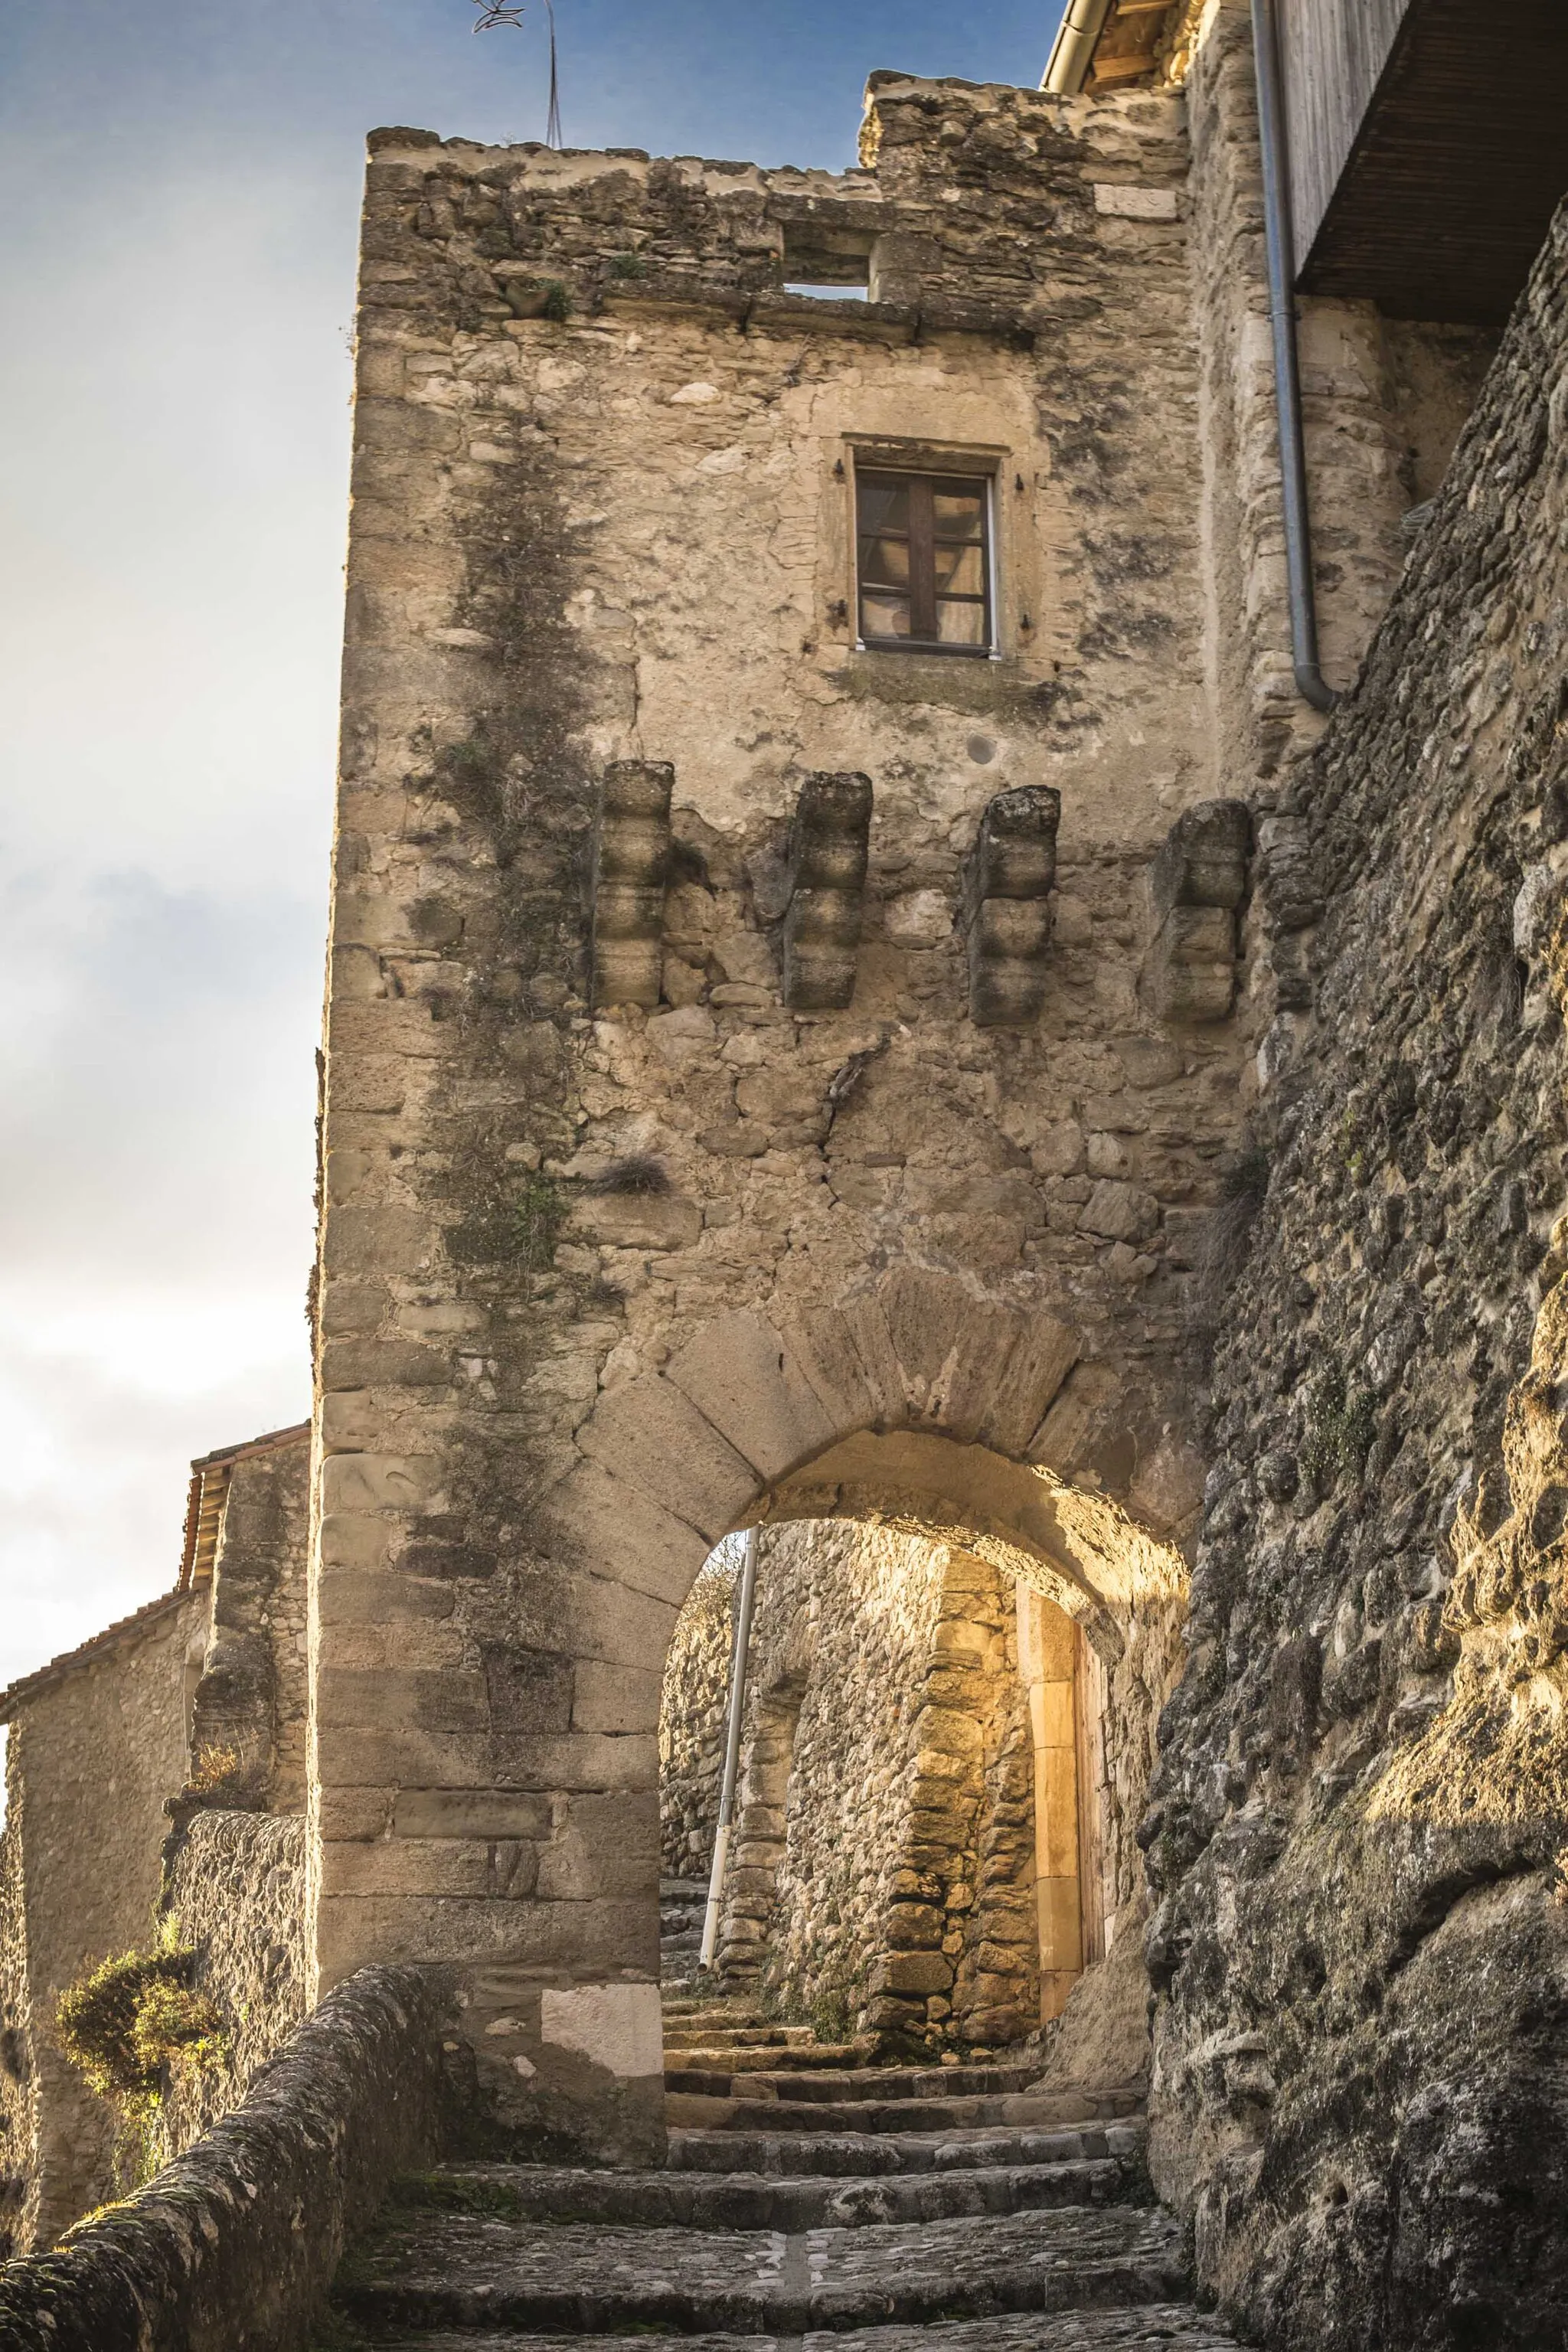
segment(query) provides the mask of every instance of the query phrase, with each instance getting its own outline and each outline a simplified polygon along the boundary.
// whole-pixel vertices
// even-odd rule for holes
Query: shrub
[[[127,2116],[144,2115],[160,2102],[171,2070],[180,2066],[203,2071],[219,2062],[226,2052],[221,2021],[211,2000],[192,1983],[196,1955],[170,1933],[153,1950],[131,1950],[102,1960],[59,1996],[54,2026],[60,2049],[93,2092],[114,2102]]]
[[[229,1746],[205,1745],[198,1750],[185,1793],[210,1806],[246,1809],[258,1801],[260,1777],[255,1766],[246,1767],[238,1748]]]

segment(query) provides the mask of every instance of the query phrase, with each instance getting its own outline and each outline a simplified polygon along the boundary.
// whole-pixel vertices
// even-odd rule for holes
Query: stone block
[[[900,1370],[910,1421],[925,1423],[964,1443],[975,1440],[998,1393],[1005,1390],[1006,1368],[1021,1328],[1008,1308],[974,1297],[960,1281],[924,1269],[902,1267],[885,1278],[878,1293]]]
[[[881,1297],[874,1293],[863,1293],[842,1302],[839,1311],[861,1364],[863,1379],[876,1408],[873,1425],[883,1430],[902,1426],[910,1415],[905,1381]]]
[[[531,1647],[509,1627],[507,1639],[482,1639],[479,1644],[482,1663],[485,1718],[496,1736],[564,1734],[570,1727],[574,1669],[572,1658],[558,1649]]]
[[[442,1465],[437,1455],[397,1455],[360,1452],[331,1455],[321,1465],[321,1498],[323,1514],[418,1510],[436,1496]]]
[[[396,1790],[392,1806],[392,1826],[398,1838],[416,1840],[500,1841],[543,1840],[551,1833],[552,1809],[549,1798],[536,1793],[491,1789],[412,1789]]]
[[[920,1709],[914,1719],[913,1735],[922,1749],[931,1749],[950,1758],[970,1758],[979,1754],[984,1742],[981,1723],[970,1713],[929,1705]]]
[[[432,1732],[395,1722],[318,1723],[316,1734],[319,1775],[323,1787],[346,1788],[369,1785],[452,1786],[489,1786],[492,1777],[489,1742],[483,1735]]]
[[[342,1841],[382,1838],[390,1832],[398,1791],[393,1787],[382,1788],[321,1789],[318,1801],[319,1832],[323,1840]]]
[[[1097,1181],[1079,1215],[1079,1229],[1105,1239],[1132,1243],[1147,1239],[1158,1229],[1159,1205],[1153,1196],[1127,1182],[1110,1179]]]
[[[719,1318],[667,1365],[664,1376],[696,1405],[704,1417],[769,1482],[823,1450],[838,1433],[805,1373],[777,1330],[759,1314],[747,1309]]]
[[[605,1576],[678,1607],[684,1601],[710,1545],[687,1520],[666,1510],[637,1487],[618,1477],[600,1461],[585,1461],[549,1491],[541,1510],[542,1533],[558,1552]]]
[[[924,1951],[889,1952],[874,1970],[873,1990],[899,1995],[926,1995],[947,1992],[952,1984],[954,1972],[952,1961],[941,1954]]]
[[[490,1849],[488,1843],[446,1839],[412,1839],[397,1835],[372,1842],[323,1840],[321,1853],[321,1893],[323,1899],[344,1895],[483,1897],[490,1891]]]
[[[617,1247],[678,1251],[695,1246],[703,1228],[700,1203],[671,1194],[595,1194],[577,1201],[566,1225],[568,1236]]]
[[[541,2040],[570,2051],[623,2079],[637,2080],[663,2074],[663,2032],[658,1985],[620,1983],[544,1990],[541,2009]]]
[[[657,1902],[659,1869],[657,1790],[572,1795],[553,1840],[542,1850],[538,1890],[542,1900],[582,1901],[602,1898],[624,1899],[641,1895]]]
[[[1039,1881],[1072,1881],[1076,1885],[1079,1862],[1077,1773],[1072,1748],[1053,1748],[1043,1754],[1035,1811],[1036,1865]]]
[[[572,1729],[618,1735],[657,1733],[661,1693],[661,1676],[658,1665],[637,1667],[582,1660],[575,1666],[570,1722]]]
[[[994,1395],[979,1423],[976,1433],[979,1441],[1016,1458],[1024,1456],[1034,1433],[1078,1359],[1080,1348],[1076,1332],[1049,1316],[1037,1312],[1025,1315]]]
[[[469,1636],[456,1622],[433,1620],[428,1614],[385,1618],[368,1613],[356,1621],[334,1621],[330,1657],[334,1671],[356,1671],[386,1668],[414,1670],[462,1667],[469,1653]]]
[[[645,1790],[657,1788],[658,1767],[657,1735],[608,1735],[574,1731],[560,1736],[497,1733],[485,1754],[494,1766],[483,1775],[505,1786],[561,1792]]]
[[[678,1612],[672,1601],[637,1591],[616,1579],[612,1562],[606,1574],[597,1577],[574,1569],[526,1576],[518,1580],[515,1627],[518,1638],[540,1649],[616,1666],[660,1671]]]
[[[318,1668],[314,1706],[319,1728],[375,1728],[389,1723],[409,1723],[425,1731],[438,1733],[483,1732],[490,1718],[484,1677],[471,1670],[429,1672],[384,1668],[361,1671],[341,1669],[329,1663]]]
[[[1114,1423],[1122,1407],[1123,1387],[1119,1375],[1109,1365],[1081,1362],[1073,1370],[1030,1444],[1027,1458],[1067,1477],[1094,1452],[1108,1426]]]
[[[352,1337],[328,1339],[321,1355],[321,1385],[324,1392],[398,1386],[437,1386],[448,1384],[452,1377],[451,1360],[444,1352],[407,1341]]]
[[[375,1333],[391,1307],[391,1295],[384,1281],[353,1282],[342,1278],[326,1286],[321,1307],[321,1328],[328,1339]],[[369,1384],[350,1381],[342,1385]]]
[[[872,1425],[881,1416],[883,1401],[857,1345],[854,1323],[848,1315],[837,1309],[819,1309],[805,1322],[781,1318],[776,1327],[782,1341],[803,1377],[811,1387],[836,1437]],[[890,1359],[891,1350],[882,1321],[882,1350]]]
[[[1039,1926],[1039,1960],[1042,1972],[1076,1971],[1082,1968],[1081,1913],[1079,1883],[1076,1872],[1069,1877],[1040,1877],[1036,1880]]]
[[[319,1907],[317,1954],[324,1989],[363,1965],[404,1960],[452,1965],[467,1972],[492,1958],[540,1971],[570,1972],[582,1969],[658,1968],[657,1909],[642,1899],[633,1902],[548,1903],[532,1896],[506,1902],[490,1897],[344,1895],[323,1898]]]
[[[320,1416],[321,1439],[323,1454],[371,1451],[387,1436],[386,1414],[374,1403],[367,1390],[330,1391],[322,1397]]]
[[[323,1231],[323,1266],[329,1286],[341,1277],[380,1276],[391,1266],[410,1275],[426,1270],[434,1261],[437,1236],[430,1221],[422,1211],[399,1206],[364,1207],[328,1204]]]
[[[743,1525],[760,1490],[757,1474],[678,1388],[656,1373],[604,1394],[595,1411],[576,1434],[581,1450],[671,1513],[685,1519],[712,1544],[733,1527]]]
[[[891,1905],[887,1912],[887,1942],[889,1949],[904,1952],[935,1949],[939,1947],[945,1928],[945,1913],[931,1906],[910,1902],[901,1902]]]

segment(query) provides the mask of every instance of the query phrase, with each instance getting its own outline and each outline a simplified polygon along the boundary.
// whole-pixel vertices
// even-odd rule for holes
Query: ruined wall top
[[[861,168],[840,173],[693,157],[653,158],[640,149],[551,151],[535,143],[493,148],[399,127],[371,134],[371,194],[416,201],[418,235],[445,247],[450,268],[445,289],[427,282],[424,299],[474,331],[509,317],[656,313],[694,305],[758,326],[831,328],[896,341],[943,328],[1027,333],[1048,324],[1074,275],[1075,252],[1089,257],[1110,221],[1173,219],[1185,160],[1180,102],[1168,93],[1097,107],[1014,88],[877,73],[868,86]],[[805,305],[788,284],[859,284],[870,294],[834,320],[820,299]],[[367,237],[365,286],[382,281],[400,299],[407,278],[384,242]]]

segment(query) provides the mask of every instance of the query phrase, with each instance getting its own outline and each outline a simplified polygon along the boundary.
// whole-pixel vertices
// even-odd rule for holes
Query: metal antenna
[[[543,0],[549,26],[550,82],[545,145],[558,151],[563,144],[559,100],[557,48],[553,0]],[[471,29],[476,33],[504,26],[521,28],[524,9],[520,0],[471,0],[479,13]]]
[[[546,136],[546,146],[560,151],[563,144],[558,90],[556,36],[552,0],[544,0],[549,27],[550,62],[550,86]]]

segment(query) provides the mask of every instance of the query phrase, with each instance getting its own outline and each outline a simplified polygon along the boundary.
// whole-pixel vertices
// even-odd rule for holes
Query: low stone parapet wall
[[[50,2252],[0,2267],[0,2343],[6,2352],[299,2352],[351,2233],[373,2214],[395,2173],[430,2161],[441,2143],[445,2109],[442,2028],[448,1996],[439,1977],[412,1969],[368,1968],[331,1992],[257,2076],[244,2103],[134,2195],[82,2221]]]

